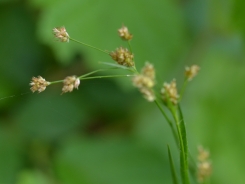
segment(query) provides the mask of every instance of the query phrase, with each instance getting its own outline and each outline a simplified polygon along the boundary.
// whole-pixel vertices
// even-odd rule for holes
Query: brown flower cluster
[[[121,65],[125,66],[130,67],[134,66],[134,62],[133,59],[134,57],[132,53],[129,52],[127,48],[123,48],[121,47],[119,48],[118,48],[114,51],[110,53],[110,55],[114,61],[115,60],[119,65]]]
[[[139,90],[147,100],[151,102],[155,100],[155,95],[153,89],[153,88],[155,84],[155,70],[153,65],[147,62],[143,68],[142,69],[141,74],[135,76],[132,81],[133,81],[134,86],[138,88]]]
[[[170,82],[172,83],[166,83],[166,82],[164,83],[162,88],[161,91],[162,97],[165,102],[166,102],[168,98],[175,106],[178,102],[178,100],[179,96],[177,90],[176,84],[176,80],[174,79]]]
[[[59,28],[55,28],[53,29],[53,33],[58,40],[62,42],[69,42],[69,35],[66,30],[65,27],[61,27]]]
[[[128,28],[124,26],[123,26],[119,29],[118,30],[119,36],[124,40],[131,40],[133,36],[133,35],[129,33]]]
[[[69,76],[65,78],[63,82],[64,86],[63,84],[62,93],[63,95],[63,93],[72,92],[74,88],[78,89],[78,87],[80,84],[80,79],[75,76]]]
[[[31,80],[30,84],[32,87],[30,88],[33,93],[36,91],[40,92],[39,93],[45,90],[46,89],[46,85],[47,86],[51,83],[45,80],[45,79],[40,76],[36,77],[32,77],[32,82]]]
[[[190,82],[198,73],[200,69],[201,68],[197,65],[193,65],[190,67],[186,67],[185,70],[185,75]]]
[[[209,159],[210,156],[209,151],[205,150],[202,146],[199,146],[198,149],[198,167],[197,178],[199,183],[202,183],[209,178],[212,172],[212,167],[211,163]]]

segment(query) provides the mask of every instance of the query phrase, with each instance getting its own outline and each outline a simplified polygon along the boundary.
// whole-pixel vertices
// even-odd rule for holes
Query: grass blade
[[[186,130],[184,121],[182,112],[180,107],[178,104],[178,108],[180,120],[176,117],[179,115],[175,114],[175,115],[177,123],[177,127],[180,141],[180,156],[181,172],[182,180],[183,184],[188,184],[190,183],[189,178],[189,173],[188,156],[188,148],[187,141]]]
[[[173,161],[170,149],[169,144],[168,146],[168,154],[170,163],[170,167],[172,176],[173,184],[178,184],[178,181],[176,172]]]

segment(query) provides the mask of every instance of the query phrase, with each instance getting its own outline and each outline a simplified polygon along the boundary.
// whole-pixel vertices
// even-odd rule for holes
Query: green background
[[[134,36],[132,42],[137,68],[140,69],[147,60],[156,66],[158,85],[175,77],[179,86],[183,83],[184,66],[198,64],[201,68],[200,72],[187,88],[182,104],[183,111],[187,125],[187,130],[190,150],[195,156],[197,145],[202,145],[210,150],[213,167],[211,183],[230,183],[243,184],[245,168],[244,164],[245,142],[245,100],[244,96],[245,86],[244,40],[245,36],[245,2],[241,0],[158,0],[154,1],[130,0],[119,1],[111,0],[98,1],[94,0],[28,0],[24,1],[14,0],[1,0],[0,5],[0,169],[0,184],[116,184],[150,184],[171,183],[170,169],[167,154],[167,144],[171,146],[176,167],[178,167],[178,152],[174,144],[170,129],[154,103],[147,103],[132,85],[130,78],[112,79],[99,79],[82,81],[78,91],[61,95],[62,84],[52,85],[42,93],[31,94],[29,83],[32,77],[40,75],[49,81],[60,80],[69,75],[80,75],[105,67],[97,62],[111,62],[110,58],[106,55],[73,42],[61,43],[55,40],[52,34],[52,28],[59,26],[65,26],[70,36],[84,42],[109,51],[126,44],[118,37],[117,30],[122,24],[126,25]],[[100,72],[100,75],[117,74],[117,71]]]

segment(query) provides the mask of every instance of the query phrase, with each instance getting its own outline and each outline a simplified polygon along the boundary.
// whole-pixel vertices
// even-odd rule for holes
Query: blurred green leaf
[[[19,171],[23,163],[23,161],[21,158],[22,153],[23,149],[22,148],[24,145],[22,141],[20,136],[18,135],[16,131],[8,129],[3,126],[0,126],[0,183],[3,184],[9,184],[14,183],[16,179],[16,175]]]
[[[24,103],[18,111],[18,112],[15,116],[17,126],[22,132],[25,136],[33,138],[37,138],[47,140],[51,140],[56,139],[68,132],[75,129],[80,126],[84,125],[86,121],[87,115],[85,107],[82,103],[81,105],[75,103],[74,98],[68,94],[64,95],[56,94],[52,95],[47,93],[40,94],[35,94]]]
[[[16,184],[53,184],[53,182],[45,175],[39,171],[32,171],[24,170],[26,171],[22,171],[19,175],[18,180]]]
[[[139,146],[137,143],[130,139],[111,137],[94,139],[92,140],[85,138],[71,138],[70,140],[66,140],[62,146],[55,160],[56,170],[59,178],[65,183],[70,184],[80,182],[88,184],[104,184],[102,183],[113,184],[115,183],[120,184],[141,184],[156,183],[154,184],[169,182],[169,175],[170,173],[166,166],[167,162],[164,157],[146,147]]]

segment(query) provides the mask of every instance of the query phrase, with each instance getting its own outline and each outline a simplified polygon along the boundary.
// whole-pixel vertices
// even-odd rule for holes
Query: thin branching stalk
[[[104,53],[107,54],[109,54],[109,51],[106,51],[98,48],[90,45],[82,42],[74,39],[70,37],[68,38],[73,41],[86,46],[94,49]]]

